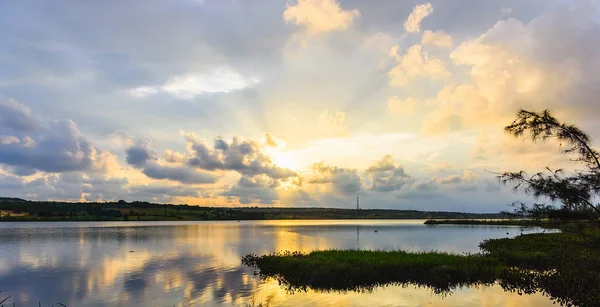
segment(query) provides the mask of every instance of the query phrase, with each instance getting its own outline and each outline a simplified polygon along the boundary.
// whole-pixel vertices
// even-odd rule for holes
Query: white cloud
[[[223,67],[210,72],[196,73],[189,73],[175,77],[167,81],[164,85],[156,87],[148,86],[137,87],[130,90],[130,95],[137,97],[143,97],[160,93],[166,93],[182,99],[190,99],[198,95],[214,93],[225,93],[249,87],[260,82],[259,78],[248,77],[232,69]]]
[[[452,48],[453,44],[453,40],[451,36],[443,30],[435,31],[426,30],[423,34],[421,41],[422,45],[431,45],[440,48],[447,49]]]
[[[512,14],[513,11],[512,8],[508,7],[502,7],[501,6],[500,11],[503,15],[508,15]]]
[[[338,112],[330,115],[328,111],[326,111],[319,116],[318,127],[319,131],[322,136],[329,137],[340,137],[347,136],[348,132],[346,126],[345,127],[346,113],[344,112]]]
[[[360,16],[360,12],[356,9],[346,11],[342,9],[336,0],[298,0],[297,4],[289,7],[284,11],[283,16],[286,22],[305,27],[308,33],[314,35],[327,32],[343,30],[349,27],[355,18]]]
[[[409,97],[404,100],[402,100],[396,96],[395,96],[388,98],[388,106],[391,111],[396,114],[403,115],[408,115],[413,113],[416,105],[417,101],[415,98]]]
[[[595,16],[596,7],[590,3],[578,2],[556,8],[526,23],[513,19],[504,20],[499,22],[479,37],[462,43],[449,56],[457,64],[467,68],[472,83],[455,87],[446,92],[448,98],[446,103],[440,104],[440,112],[448,114],[454,113],[460,116],[465,128],[496,126],[498,130],[511,119],[519,108],[538,110],[550,109],[561,114],[561,119],[582,121],[589,120],[594,122],[598,106],[597,98],[600,92],[597,86],[600,80],[597,72],[600,68],[600,27]]]
[[[153,87],[147,86],[142,86],[131,89],[129,92],[130,95],[134,97],[143,97],[151,95],[158,93],[158,89]]]
[[[423,19],[428,16],[433,12],[433,6],[429,2],[424,4],[418,5],[414,8],[412,12],[408,17],[404,24],[404,27],[407,32],[420,32],[420,25]]]
[[[431,80],[437,80],[450,77],[451,73],[446,67],[445,63],[440,58],[430,57],[427,53],[422,50],[422,45],[414,45],[408,49],[404,55],[396,57],[398,64],[388,72],[389,85],[393,87],[405,87],[410,85],[413,80],[427,78]]]

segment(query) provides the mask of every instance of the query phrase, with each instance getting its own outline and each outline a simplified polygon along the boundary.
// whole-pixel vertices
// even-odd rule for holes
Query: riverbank
[[[259,256],[251,255],[245,256],[242,263],[260,270],[260,275],[264,278],[276,278],[289,291],[312,289],[318,291],[361,291],[384,285],[412,285],[429,287],[436,293],[446,293],[457,287],[464,286],[487,285],[497,282],[507,291],[523,293],[541,292],[562,304],[572,304],[580,306],[594,306],[600,299],[600,292],[596,290],[600,283],[600,230],[586,230],[585,236],[569,233],[529,234],[511,238],[486,240],[480,244],[481,252],[476,254],[452,254],[437,252],[414,253],[401,251],[334,250],[318,251],[307,254],[291,252]]]
[[[521,219],[507,219],[489,220],[467,219],[429,219],[424,222],[425,225],[478,225],[501,226],[509,226],[538,227],[551,227],[558,226],[558,224],[546,221],[535,220]]]
[[[310,208],[244,207],[229,208],[221,207],[205,207],[185,205],[160,204],[144,202],[127,202],[123,201],[98,203],[90,202],[44,202],[5,198],[0,198],[0,221],[144,221],[206,221],[239,220],[281,220],[310,219],[314,220],[357,219],[494,219],[501,218],[502,214],[488,213],[473,213],[430,211],[404,210],[372,209]]]

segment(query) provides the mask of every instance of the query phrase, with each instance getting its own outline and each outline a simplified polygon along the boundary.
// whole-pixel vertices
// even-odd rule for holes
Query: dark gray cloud
[[[14,190],[18,190],[22,189],[25,185],[22,178],[18,177],[19,176],[8,175],[4,175],[0,174],[0,191]]]
[[[223,193],[223,196],[232,197],[238,197],[240,204],[246,204],[256,203],[265,204],[275,204],[278,199],[277,191],[275,190],[279,185],[278,181],[265,175],[260,175],[258,176],[250,177],[242,176],[235,185],[234,185],[227,191]]]
[[[317,172],[317,176],[310,179],[308,183],[315,184],[331,184],[334,192],[342,194],[347,194],[359,192],[362,188],[362,180],[358,174],[357,174],[355,169],[341,168],[334,166],[328,166],[321,162],[313,165],[313,170]]]
[[[380,160],[371,165],[366,171],[372,182],[370,190],[381,192],[389,192],[399,190],[407,184],[413,181],[410,176],[406,174],[403,165],[396,165],[391,155],[386,155]]]
[[[258,175],[264,175],[276,179],[284,179],[298,175],[294,171],[276,166],[268,155],[262,152],[258,143],[250,140],[243,140],[237,137],[232,138],[231,143],[221,138],[216,138],[212,149],[208,147],[206,143],[192,135],[187,135],[188,146],[191,150],[192,157],[188,160],[188,164],[195,167],[206,170],[229,170],[238,172],[245,176],[252,177]]]
[[[0,127],[22,131],[34,131],[40,128],[40,120],[33,113],[30,108],[23,105],[11,98],[7,99],[0,98]]]
[[[59,172],[84,170],[93,171],[104,171],[108,166],[111,155],[97,148],[79,132],[75,123],[70,120],[53,121],[48,128],[44,128],[37,134],[29,136],[17,137],[11,142],[4,142],[0,143],[0,163],[6,164],[12,166],[31,168],[46,172]]]
[[[163,165],[158,162],[155,152],[149,149],[150,141],[140,141],[126,149],[126,161],[131,165],[142,170],[148,177],[156,179],[166,179],[191,184],[215,183],[218,178],[209,172],[214,171],[235,171],[243,175],[240,188],[251,182],[244,182],[245,178],[259,178],[258,175],[263,175],[275,181],[297,176],[293,170],[281,168],[274,164],[269,156],[262,152],[258,143],[253,141],[245,140],[235,137],[229,142],[221,138],[215,138],[212,149],[203,141],[198,139],[193,135],[187,134],[186,138],[188,142],[189,155],[169,150],[165,151],[165,160],[172,165]]]
[[[202,184],[215,183],[218,179],[218,177],[210,173],[199,171],[187,165],[179,163],[171,164],[161,164],[155,152],[149,149],[150,144],[150,140],[138,140],[135,144],[126,149],[126,159],[127,163],[141,170],[147,177],[155,179],[164,179],[187,184]]]
[[[141,167],[146,164],[146,163],[156,159],[156,153],[148,149],[146,144],[138,144],[128,148],[126,151],[126,159],[127,163],[133,166],[137,167]]]
[[[47,125],[39,126],[39,121],[28,108],[13,100],[0,101],[0,163],[8,165],[19,175],[32,174],[34,170],[55,173],[74,171],[106,172],[114,162],[114,156],[108,152],[100,149],[93,145],[79,130],[76,124],[71,119],[53,120],[49,121]]]
[[[219,178],[209,173],[202,172],[186,166],[171,166],[161,165],[154,163],[144,165],[142,172],[149,177],[155,179],[165,179],[179,182],[187,184],[205,184],[217,182]]]
[[[23,166],[18,166],[14,167],[10,166],[6,166],[5,169],[6,170],[12,174],[19,176],[28,176],[33,175],[38,172],[36,171],[38,170],[29,167]]]
[[[241,140],[235,136],[230,143],[221,138],[216,138],[211,149],[205,142],[198,139],[193,135],[186,135],[190,152],[185,154],[169,150],[165,151],[165,161],[175,164],[177,166],[166,166],[158,164],[155,152],[149,149],[149,142],[139,142],[126,150],[126,159],[129,164],[141,169],[147,176],[157,179],[168,179],[186,183],[216,183],[216,177],[203,171],[235,171],[246,177],[253,177],[259,175],[265,175],[274,179],[284,179],[297,176],[294,171],[276,166],[268,155],[262,152],[257,142]]]

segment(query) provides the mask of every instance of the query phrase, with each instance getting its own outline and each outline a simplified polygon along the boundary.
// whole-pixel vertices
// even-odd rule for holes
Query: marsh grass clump
[[[597,306],[600,301],[600,243],[599,239],[600,229],[587,229],[585,235],[569,233],[529,234],[511,238],[486,240],[480,244],[481,253],[473,254],[455,254],[436,252],[377,251],[363,250],[335,250],[315,251],[307,254],[296,252],[286,252],[260,256],[254,254],[248,255],[242,259],[243,264],[259,269],[261,277],[265,279],[275,278],[288,291],[305,291],[309,289],[320,291],[369,291],[379,286],[397,285],[404,286],[410,285],[429,288],[436,294],[450,294],[453,289],[464,286],[489,285],[497,283],[507,291],[513,291],[521,294],[541,292],[561,304],[567,306]]]
[[[431,288],[437,293],[448,293],[454,288],[474,283],[487,284],[493,284],[503,267],[496,259],[479,254],[459,255],[437,252],[374,251],[348,250],[329,250],[325,251],[317,251],[307,254],[287,252],[262,256],[250,255],[243,258],[242,262],[249,266],[260,269],[262,277],[275,277],[290,290],[305,290],[309,288],[319,290],[341,290],[368,291],[375,287],[389,284],[402,285],[412,284]]]

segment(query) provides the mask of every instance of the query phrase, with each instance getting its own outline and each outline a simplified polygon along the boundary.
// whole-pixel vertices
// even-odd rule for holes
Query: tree
[[[578,170],[568,174],[561,169],[554,169],[547,167],[545,171],[530,175],[523,171],[517,172],[505,172],[499,176],[499,180],[505,184],[514,184],[514,190],[520,190],[537,199],[544,198],[560,204],[560,210],[550,206],[538,204],[529,207],[521,203],[517,204],[521,207],[516,210],[528,216],[543,214],[556,217],[584,217],[598,222],[600,215],[600,204],[595,203],[600,195],[600,155],[592,148],[590,137],[576,126],[560,122],[547,110],[540,113],[524,110],[520,110],[512,124],[505,127],[505,131],[518,138],[527,134],[533,142],[544,141],[554,139],[558,141],[563,154],[572,154],[577,157],[571,160],[584,166],[584,170]]]

